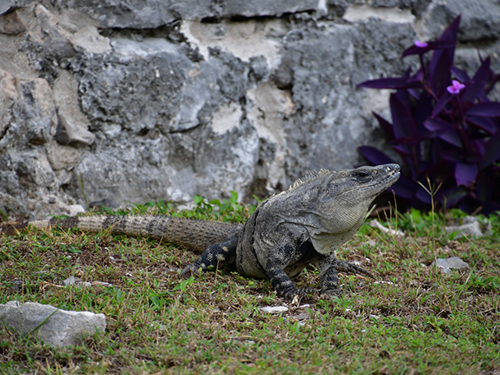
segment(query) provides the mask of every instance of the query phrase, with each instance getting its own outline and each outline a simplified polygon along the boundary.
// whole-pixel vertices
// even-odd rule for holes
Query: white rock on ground
[[[452,268],[453,269],[458,269],[469,268],[469,264],[457,257],[449,257],[451,258],[442,259],[438,259],[434,262],[431,265],[431,267],[435,265],[436,267],[441,268],[442,272],[445,273],[450,273]]]
[[[483,235],[479,221],[476,217],[472,216],[468,216],[463,219],[461,225],[448,226],[443,229],[448,233],[458,232],[455,238],[460,238],[466,236],[472,235],[473,236],[482,237]]]
[[[54,306],[28,302],[20,305],[17,301],[12,301],[5,304],[0,304],[0,321],[9,331],[13,331],[23,336],[33,334],[47,344],[60,347],[80,344],[85,336],[94,334],[98,331],[104,332],[106,328],[106,318],[104,314],[97,314],[86,311],[69,311],[58,309]]]

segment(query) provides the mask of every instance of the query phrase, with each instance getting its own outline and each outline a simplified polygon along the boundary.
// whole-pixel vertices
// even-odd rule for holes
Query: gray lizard
[[[400,168],[396,163],[371,167],[364,167],[336,172],[325,170],[309,173],[304,179],[296,181],[289,189],[271,197],[261,203],[244,225],[174,218],[166,216],[95,216],[40,220],[29,223],[34,227],[45,228],[56,226],[63,228],[77,228],[84,231],[97,232],[108,230],[113,234],[141,235],[168,241],[201,253],[197,260],[182,271],[184,275],[197,274],[221,263],[231,269],[236,269],[241,275],[256,278],[269,278],[278,295],[288,298],[315,291],[317,289],[298,289],[291,280],[310,263],[318,268],[322,296],[331,296],[339,294],[337,271],[360,273],[373,277],[371,273],[353,264],[337,259],[334,250],[351,238],[363,223],[374,198],[396,182],[400,174]]]

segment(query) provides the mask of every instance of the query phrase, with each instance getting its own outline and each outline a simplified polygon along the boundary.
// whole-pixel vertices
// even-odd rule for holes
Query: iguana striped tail
[[[28,224],[39,229],[57,227],[64,229],[75,228],[85,232],[95,232],[108,231],[113,234],[121,234],[133,236],[141,236],[164,240],[201,253],[210,245],[224,242],[235,236],[242,228],[241,224],[183,219],[166,216],[89,216],[85,217],[72,217],[64,219],[49,219],[33,221]]]

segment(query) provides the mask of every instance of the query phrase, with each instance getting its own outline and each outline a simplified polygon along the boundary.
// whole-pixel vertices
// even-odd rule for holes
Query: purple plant
[[[428,208],[431,203],[431,196],[422,185],[429,189],[429,180],[434,188],[439,187],[433,200],[447,207],[457,207],[468,213],[481,209],[485,215],[500,209],[500,168],[498,164],[500,157],[500,103],[491,101],[487,96],[500,77],[490,70],[490,57],[481,60],[481,65],[472,78],[453,65],[455,47],[460,19],[459,15],[441,35],[437,41],[422,42],[418,41],[404,52],[402,56],[417,55],[420,61],[420,68],[414,75],[409,68],[404,76],[371,80],[361,83],[357,87],[383,89],[397,89],[390,95],[391,123],[376,113],[374,115],[390,141],[392,147],[401,157],[405,165],[405,173],[392,188],[402,203],[415,208]],[[392,159],[372,146],[361,146],[358,151],[372,164],[394,163]],[[431,58],[427,60],[424,55],[433,50]]]

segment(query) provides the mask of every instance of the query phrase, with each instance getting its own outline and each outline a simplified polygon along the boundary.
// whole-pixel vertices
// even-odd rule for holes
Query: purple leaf
[[[453,126],[449,123],[439,118],[429,119],[425,122],[424,121],[424,126],[429,130],[438,133],[438,137],[451,144],[460,148],[464,146],[458,133]]]
[[[389,78],[384,78],[365,81],[357,85],[358,88],[363,88],[386,89],[394,89],[417,88],[421,88],[422,84],[418,81],[413,80],[412,78],[404,77],[391,77]]]
[[[420,96],[415,109],[414,114],[414,120],[416,124],[417,130],[420,132],[425,130],[423,127],[423,123],[431,114],[433,102],[432,97],[428,93],[424,91]]]
[[[442,151],[441,156],[443,159],[454,163],[461,162],[464,158],[464,153],[463,149],[460,149],[455,147],[451,147],[447,149]]]
[[[384,153],[375,148],[371,146],[359,146],[358,149],[362,156],[366,158],[368,161],[374,165],[386,164],[395,163],[395,162]]]
[[[473,140],[474,150],[475,151],[473,155],[467,159],[467,161],[475,163],[480,163],[485,153],[485,145],[482,143],[485,141],[478,139]]]
[[[412,146],[418,145],[423,141],[430,139],[432,134],[431,133],[426,131],[427,132],[418,133],[413,136],[396,138],[393,143],[401,145]]]
[[[450,71],[454,57],[455,46],[454,46],[448,48],[435,50],[431,59],[430,66],[430,77],[432,90],[436,95],[440,96],[450,81]],[[460,21],[460,16],[458,16],[445,30],[437,40],[440,41],[456,42],[457,38],[458,28]]]
[[[476,182],[476,197],[482,201],[487,201],[491,198],[492,192],[495,186],[495,172],[490,169],[481,173],[480,172]]]
[[[393,186],[388,189],[390,191],[392,190],[399,197],[406,199],[412,199],[414,195],[416,190],[418,189],[418,185],[413,181],[407,177],[402,174],[399,179]]]
[[[484,92],[480,92],[477,97],[478,97],[479,101],[482,102],[489,102],[491,101],[488,97]]]
[[[496,82],[500,81],[500,73],[497,75],[494,74],[493,71],[490,71],[490,78],[489,76],[490,81],[488,86],[485,92],[487,94],[493,89],[496,83]]]
[[[455,179],[458,186],[462,185],[464,186],[468,186],[476,179],[478,172],[478,168],[477,164],[474,164],[462,162],[458,162],[455,166]]]
[[[471,79],[466,72],[454,66],[453,65],[450,69],[453,74],[459,81],[464,82],[469,82]]]
[[[461,15],[458,15],[452,22],[444,31],[440,36],[438,40],[439,41],[450,41],[455,43],[457,39],[457,35],[461,17]],[[452,54],[452,58],[454,57]]]
[[[440,96],[448,85],[450,81],[450,69],[452,65],[453,60],[451,56],[451,52],[447,49],[443,50],[439,50],[435,51],[433,57],[431,61],[429,70],[430,72],[430,81],[431,87],[435,95]]]
[[[423,203],[427,204],[431,204],[431,197],[429,193],[421,186],[419,186],[419,188],[415,195],[416,198]],[[425,184],[424,185],[427,189],[427,187]]]
[[[412,102],[410,97],[409,90],[405,89],[398,89],[394,94],[400,101],[403,106],[411,113],[412,106]]]
[[[492,214],[497,213],[497,216],[500,209],[500,205],[498,202],[492,201],[485,201],[480,203],[482,203],[483,211],[482,209],[481,214],[488,216]]]
[[[395,138],[406,137],[410,137],[416,135],[416,128],[413,119],[409,110],[408,109],[395,94],[391,94],[390,99],[390,104],[393,123]]]
[[[413,88],[409,88],[411,89],[407,89],[409,95],[416,100],[420,100],[419,99],[421,95],[421,90]]]
[[[392,145],[392,148],[401,155],[404,156],[411,156],[413,153],[409,147],[407,145],[403,144],[399,144],[395,145]]]
[[[453,47],[456,43],[452,41],[431,41],[426,43],[426,45],[421,44],[421,46],[417,46],[417,42],[412,46],[408,48],[404,51],[402,56],[403,58],[409,55],[422,55],[431,50]],[[423,42],[418,42],[421,43]]]
[[[490,135],[494,134],[497,130],[497,128],[490,118],[486,117],[472,116],[467,116],[467,120],[470,124],[471,123],[490,134]]]
[[[443,206],[450,207],[454,206],[457,202],[466,197],[468,193],[467,189],[462,186],[455,186],[438,192],[437,197]]]
[[[386,119],[374,112],[372,112],[379,124],[386,134],[388,139],[392,140],[393,138],[394,140],[394,134],[393,125],[386,120]]]
[[[453,97],[449,92],[445,91],[441,96],[435,106],[432,112],[431,117],[436,117],[445,107],[449,100]]]
[[[485,145],[485,152],[482,160],[479,167],[483,169],[499,159],[500,157],[500,128],[491,138]]]
[[[449,173],[449,167],[450,163],[448,161],[444,160],[441,158],[434,158],[435,161],[434,164],[430,164],[427,168],[423,169],[422,168],[421,174],[424,175],[432,177],[433,176],[438,176]],[[433,142],[436,144],[440,144],[442,142]],[[439,149],[439,146],[434,148]]]
[[[473,105],[467,110],[466,115],[468,116],[472,115],[489,117],[493,117],[500,116],[500,103],[498,102],[486,102],[482,103],[478,103]]]
[[[488,57],[482,64],[472,79],[473,83],[466,88],[461,97],[461,101],[473,101],[477,96],[481,92],[483,92],[488,79],[488,77],[490,70],[490,57]]]

